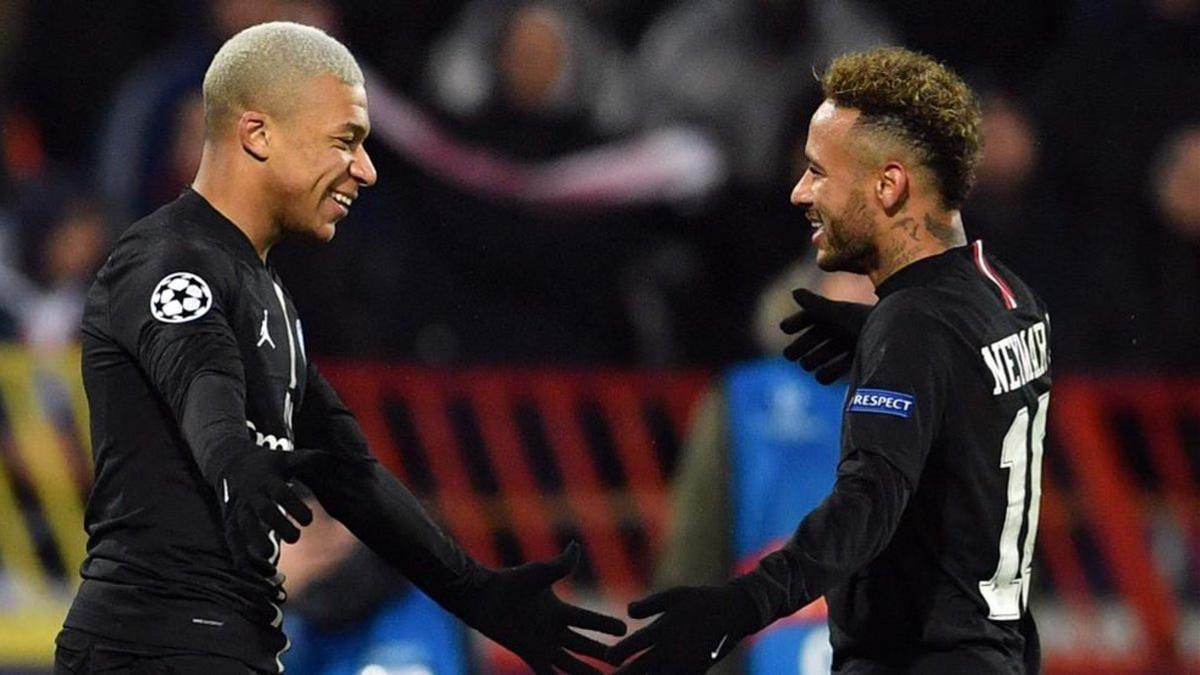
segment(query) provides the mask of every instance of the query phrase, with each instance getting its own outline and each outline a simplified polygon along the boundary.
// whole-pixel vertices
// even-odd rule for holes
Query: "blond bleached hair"
[[[339,41],[317,28],[292,22],[277,21],[255,25],[234,35],[216,53],[205,75],[203,86],[203,100],[207,135],[211,137],[226,128],[241,111],[254,109],[284,116],[296,102],[295,93],[303,82],[313,77],[329,74],[352,86],[361,86],[364,81],[363,73],[350,51]]]

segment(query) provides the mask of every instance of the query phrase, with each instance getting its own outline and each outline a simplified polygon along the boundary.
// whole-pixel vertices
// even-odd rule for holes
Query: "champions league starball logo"
[[[176,272],[166,276],[158,283],[152,295],[150,305],[152,314],[157,320],[168,323],[182,323],[202,317],[212,306],[212,294],[206,282],[196,275],[186,272]]]

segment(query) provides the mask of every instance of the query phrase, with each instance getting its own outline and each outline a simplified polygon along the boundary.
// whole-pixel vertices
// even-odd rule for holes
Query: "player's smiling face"
[[[296,108],[282,120],[278,128],[280,151],[272,155],[276,188],[275,219],[286,233],[327,241],[335,235],[337,222],[348,214],[361,189],[375,183],[376,171],[363,145],[369,126],[366,95],[363,87],[348,85],[330,74],[309,79],[296,93]]]
[[[866,274],[878,265],[878,252],[875,240],[876,223],[868,196],[870,192],[870,177],[854,153],[850,140],[853,125],[859,114],[856,110],[836,107],[831,101],[825,101],[812,116],[805,148],[807,168],[791,194],[791,202],[802,209],[813,230],[812,241],[817,250],[817,264],[826,271],[844,271]]]

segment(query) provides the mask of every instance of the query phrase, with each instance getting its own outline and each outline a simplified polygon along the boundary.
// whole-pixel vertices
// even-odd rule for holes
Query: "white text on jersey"
[[[1045,374],[1048,370],[1049,364],[1046,323],[1042,320],[1032,326],[1007,336],[981,349],[982,358],[994,377],[993,396],[1013,391]]]

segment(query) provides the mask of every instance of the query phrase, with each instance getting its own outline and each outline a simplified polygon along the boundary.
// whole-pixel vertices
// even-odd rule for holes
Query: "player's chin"
[[[841,271],[840,268],[841,261],[835,251],[831,250],[827,244],[818,243],[816,247],[816,262],[819,268],[826,272],[832,272]]]
[[[322,219],[319,221],[300,228],[298,228],[292,232],[300,238],[319,243],[326,243],[332,240],[336,234],[337,228],[337,220]]]
[[[320,224],[313,232],[313,239],[321,243],[328,243],[335,237],[337,230],[337,220]]]

